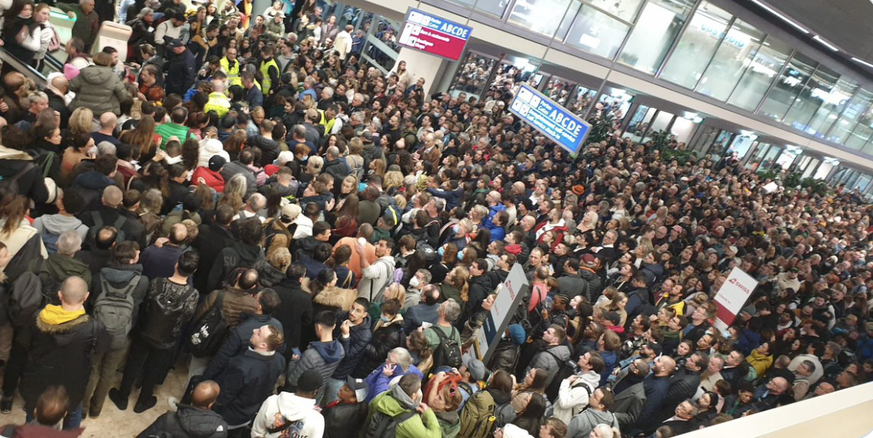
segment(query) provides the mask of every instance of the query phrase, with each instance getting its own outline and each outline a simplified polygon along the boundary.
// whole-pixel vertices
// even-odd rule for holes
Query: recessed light
[[[809,34],[810,32],[799,24],[778,12],[769,6],[763,3],[758,0],[751,0],[756,4],[787,23],[794,27],[805,34]]]
[[[856,62],[864,65],[868,67],[873,68],[873,64],[870,63],[855,57],[852,57],[851,59]]]
[[[840,50],[836,47],[827,42],[819,36],[817,35],[816,35],[812,38],[829,49],[833,51],[838,51]]]

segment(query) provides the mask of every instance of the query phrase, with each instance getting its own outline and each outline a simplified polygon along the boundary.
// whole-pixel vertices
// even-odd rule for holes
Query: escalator
[[[30,79],[36,84],[39,89],[44,89],[47,83],[46,78],[48,73],[45,74],[39,71],[30,65],[23,62],[8,52],[4,48],[0,48],[0,60],[6,69],[7,68],[22,73],[26,78]],[[62,71],[64,66],[60,65],[60,70],[53,70],[56,71]],[[51,69],[51,67],[45,67],[44,69]],[[49,61],[44,64],[49,65]],[[45,57],[48,58],[50,54]]]

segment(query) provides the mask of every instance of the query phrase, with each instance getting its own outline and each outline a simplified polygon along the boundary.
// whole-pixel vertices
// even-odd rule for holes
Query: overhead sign
[[[472,28],[451,22],[419,10],[410,8],[406,18],[406,22],[398,40],[400,45],[455,61],[459,60],[470,37]]]
[[[717,318],[714,324],[715,327],[725,332],[733,322],[758,284],[756,280],[738,267],[734,267],[714,298],[714,301],[718,308]]]
[[[568,110],[527,85],[522,85],[510,106],[510,111],[565,149],[574,154],[578,153],[590,129],[590,125]]]
[[[516,263],[511,269],[506,279],[498,288],[498,292],[488,317],[481,328],[476,331],[476,356],[486,364],[514,314],[523,297],[527,292],[529,285],[521,264]]]

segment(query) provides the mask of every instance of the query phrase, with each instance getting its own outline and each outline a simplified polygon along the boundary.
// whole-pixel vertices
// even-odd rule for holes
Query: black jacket
[[[25,152],[12,149],[0,146],[0,176],[4,180],[10,180],[20,173],[21,173],[16,182],[18,187],[18,194],[28,197],[37,204],[45,203],[48,198],[48,191],[45,185],[41,168],[39,168],[38,163],[34,163],[31,156]],[[30,169],[25,171],[29,163],[33,165]]]
[[[262,153],[261,160],[259,164],[260,167],[273,163],[276,159],[281,151],[279,144],[273,139],[266,138],[259,134],[257,135],[248,137],[247,141],[247,145],[260,149]]]
[[[220,415],[210,410],[201,409],[193,406],[178,404],[176,412],[167,412],[159,417],[149,427],[139,434],[136,438],[161,438],[169,436],[175,438],[223,438],[227,436],[228,425]]]
[[[258,411],[261,405],[273,392],[278,378],[285,369],[285,360],[283,356],[277,353],[270,356],[260,354],[251,349],[247,349],[244,354],[234,357],[225,369],[216,379],[221,391],[214,408],[215,412],[219,413],[230,426],[241,425],[251,420]]]
[[[353,372],[360,362],[364,352],[372,339],[372,324],[369,316],[365,316],[365,319],[360,325],[350,327],[349,347],[339,365],[332,375],[332,378],[345,381],[348,376]],[[334,334],[334,339],[339,339],[341,335],[341,323],[348,318],[348,312],[343,312],[337,315],[338,324]]]
[[[197,71],[195,59],[188,49],[177,55],[175,54],[171,55],[169,61],[166,66],[167,75],[166,82],[166,92],[168,95],[173,93],[184,96],[189,88],[194,84]]]
[[[359,378],[363,378],[367,376],[375,369],[384,362],[390,350],[401,346],[405,347],[403,331],[402,330],[403,321],[401,319],[383,326],[377,330],[373,330],[371,341],[364,351],[361,359],[353,376]]]
[[[361,429],[368,415],[368,404],[362,401],[355,404],[345,404],[341,403],[327,408],[322,411],[325,425],[324,434],[324,438],[345,438],[349,436],[349,431],[357,431]]]
[[[238,242],[233,246],[222,249],[212,265],[209,275],[206,289],[199,292],[204,293],[215,290],[221,287],[222,283],[234,269],[242,267],[247,268],[254,268],[259,260],[264,258],[263,253],[259,247],[254,245],[248,245]]]
[[[198,227],[199,231],[198,237],[193,242],[192,247],[197,250],[200,255],[200,266],[205,267],[202,269],[198,269],[194,275],[194,285],[197,290],[205,294],[212,290],[208,289],[210,269],[204,268],[213,265],[222,250],[235,244],[235,240],[230,229],[221,226],[211,221],[209,224],[202,224]]]
[[[273,287],[279,296],[281,302],[279,306],[273,313],[273,317],[283,324],[287,349],[286,353],[292,349],[300,346],[302,327],[308,327],[312,325],[313,315],[313,308],[312,299],[310,295],[303,291],[299,283],[296,279],[286,279]]]
[[[204,380],[212,380],[222,373],[230,362],[232,358],[242,354],[248,349],[250,339],[254,330],[265,325],[273,325],[279,327],[284,332],[281,322],[273,318],[269,315],[261,315],[241,314],[241,318],[245,318],[238,326],[231,331],[224,340],[221,347],[214,357],[210,360],[207,368],[203,374]]]

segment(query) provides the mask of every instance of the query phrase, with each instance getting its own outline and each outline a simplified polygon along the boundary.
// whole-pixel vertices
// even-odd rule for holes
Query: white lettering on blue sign
[[[590,128],[589,124],[579,118],[571,112],[530,87],[523,85],[519,90],[518,94],[510,105],[510,111],[555,142],[559,145],[572,153],[578,153]]]
[[[472,29],[468,27],[439,18],[418,10],[410,9],[407,20],[421,25],[433,30],[447,34],[465,41],[469,39]]]

